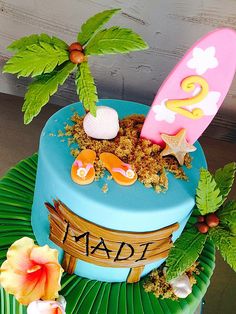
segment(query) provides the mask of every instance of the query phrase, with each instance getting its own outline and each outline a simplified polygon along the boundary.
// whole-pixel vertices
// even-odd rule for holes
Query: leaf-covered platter
[[[138,283],[133,284],[121,283],[108,283],[91,280],[73,275],[64,274],[62,278],[62,289],[60,293],[64,296],[67,302],[66,312],[71,314],[84,313],[99,314],[114,313],[121,314],[148,313],[153,314],[158,313],[163,314],[184,313],[189,314],[194,312],[201,301],[208,287],[215,265],[215,251],[211,241],[207,240],[203,250],[199,258],[200,264],[203,270],[197,278],[197,284],[193,286],[193,292],[186,298],[179,301],[174,301],[167,299],[157,299],[153,294],[145,292],[143,286],[146,279],[144,278]],[[23,236],[27,236],[34,239],[34,235],[31,226],[31,211],[37,164],[37,153],[33,156],[23,160],[14,167],[4,176],[0,182],[0,265],[5,260],[7,250],[12,243]],[[8,294],[1,287],[0,292],[0,312],[10,314],[26,314],[26,307],[19,304],[13,296]]]

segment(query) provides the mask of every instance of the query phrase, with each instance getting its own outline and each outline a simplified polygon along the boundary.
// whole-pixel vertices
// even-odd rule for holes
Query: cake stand
[[[67,302],[66,313],[69,314],[138,314],[190,314],[194,313],[207,290],[215,265],[215,250],[211,241],[207,241],[199,259],[200,265],[203,269],[200,274],[196,278],[198,283],[193,286],[193,292],[185,299],[179,299],[179,301],[173,301],[169,299],[158,299],[151,293],[146,293],[143,288],[144,278],[139,282],[134,284],[101,282],[80,277],[64,273],[61,280],[62,288],[60,294],[64,296]],[[21,161],[14,167],[9,170],[0,182],[0,266],[6,258],[6,254],[9,247],[13,242],[22,237],[26,236],[35,239],[31,226],[31,210],[33,198],[37,165],[37,154]],[[18,303],[14,297],[8,294],[0,286],[0,313],[9,314],[26,314],[26,307]]]

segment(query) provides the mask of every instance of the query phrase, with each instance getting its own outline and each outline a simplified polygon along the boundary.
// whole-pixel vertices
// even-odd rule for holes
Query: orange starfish
[[[176,135],[170,136],[172,135],[162,134],[161,136],[163,140],[166,144],[166,146],[162,152],[161,151],[161,156],[171,155],[175,156],[181,166],[182,165],[184,164],[184,158],[187,153],[195,151],[197,149],[194,146],[189,144],[186,139],[186,131],[185,129],[181,129]]]

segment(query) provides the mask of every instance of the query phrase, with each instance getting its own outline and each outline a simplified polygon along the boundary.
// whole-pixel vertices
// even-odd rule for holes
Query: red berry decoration
[[[209,229],[208,225],[207,224],[203,222],[200,222],[196,224],[196,226],[199,232],[205,234],[203,233],[207,233]]]
[[[206,217],[206,221],[207,225],[211,228],[213,228],[219,225],[219,219],[216,215],[215,213],[210,213],[212,214],[208,214]]]
[[[70,52],[70,61],[75,64],[79,64],[85,61],[86,59],[84,54],[83,53],[83,52],[76,50],[74,50]]]
[[[204,222],[205,221],[205,217],[203,216],[198,216],[197,219],[198,222]]]
[[[81,44],[77,42],[75,42],[71,44],[68,49],[69,51],[70,52],[74,50],[81,51],[83,51],[83,48]]]

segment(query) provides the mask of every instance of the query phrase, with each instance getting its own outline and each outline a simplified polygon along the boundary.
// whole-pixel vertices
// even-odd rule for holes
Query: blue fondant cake
[[[37,175],[32,212],[32,227],[37,240],[40,245],[48,244],[59,249],[61,261],[64,253],[62,249],[49,239],[50,229],[48,209],[44,206],[46,202],[51,203],[58,199],[63,203],[75,214],[93,224],[116,231],[140,233],[151,232],[178,223],[179,227],[173,234],[173,242],[179,237],[189,217],[195,202],[195,192],[199,177],[199,169],[206,166],[206,161],[201,146],[196,142],[197,151],[190,154],[193,158],[191,169],[184,169],[188,177],[188,181],[178,180],[168,172],[169,187],[167,192],[157,194],[152,188],[147,188],[137,180],[132,186],[122,186],[113,181],[108,181],[107,176],[88,185],[81,186],[73,182],[70,175],[71,167],[74,161],[67,142],[57,135],[59,130],[63,130],[65,123],[69,123],[74,110],[80,115],[84,115],[84,111],[81,103],[75,103],[60,110],[49,119],[42,132],[40,140]],[[126,281],[131,268],[123,267],[107,267],[82,260],[77,260],[75,269],[75,273],[83,277],[104,281],[115,282]],[[118,100],[100,100],[98,105],[104,105],[113,108],[117,111],[120,119],[132,114],[147,114],[149,107],[138,103]],[[163,258],[145,266],[142,272],[143,276],[164,262]],[[107,193],[102,193],[102,187],[106,183],[110,186]],[[108,248],[102,242],[105,260]],[[123,239],[119,239],[122,244]]]

